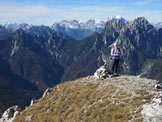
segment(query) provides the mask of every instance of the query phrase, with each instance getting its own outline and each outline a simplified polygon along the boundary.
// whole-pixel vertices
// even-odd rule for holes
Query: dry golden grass
[[[32,119],[31,117],[32,122],[63,122],[61,121],[70,122],[80,122],[78,121],[87,122],[127,122],[127,121],[132,119],[132,115],[136,114],[135,115],[135,118],[140,118],[135,121],[140,122],[143,120],[139,117],[141,117],[140,110],[135,114],[134,112],[138,106],[139,108],[141,104],[148,103],[146,102],[150,101],[151,96],[147,92],[143,90],[139,90],[135,91],[135,93],[141,96],[137,96],[131,97],[131,95],[124,91],[120,91],[116,93],[115,92],[118,88],[112,85],[107,86],[102,89],[97,90],[99,85],[98,83],[94,83],[86,82],[86,86],[85,83],[80,81],[86,80],[84,79],[78,79],[78,80],[70,82],[68,82],[55,86],[49,95],[42,98],[38,100],[36,104],[28,108],[28,109],[21,113],[21,115],[17,116],[14,122],[25,122],[25,117],[32,115]],[[115,93],[114,97],[111,95]],[[115,101],[114,103],[111,101]]]

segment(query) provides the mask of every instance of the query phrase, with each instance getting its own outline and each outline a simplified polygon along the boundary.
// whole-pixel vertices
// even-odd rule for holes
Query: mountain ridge
[[[129,121],[133,121],[154,120],[158,121],[162,120],[161,115],[156,114],[153,109],[151,110],[152,114],[151,115],[144,111],[148,108],[147,105],[151,104],[154,99],[154,105],[154,106],[159,105],[159,108],[157,107],[155,111],[160,111],[161,105],[155,102],[155,98],[160,99],[155,97],[156,96],[161,93],[161,90],[157,90],[155,87],[157,81],[143,78],[139,78],[135,76],[122,76],[111,78],[99,79],[94,76],[89,76],[87,77],[78,79],[74,81],[66,82],[62,84],[56,86],[46,95],[38,100],[35,100],[34,104],[22,112],[15,118],[14,122],[29,121],[55,121],[57,122],[62,121],[67,122],[74,121],[88,121],[92,122],[94,121],[98,122],[103,121],[103,122],[112,121],[118,121],[122,122]]]
[[[148,22],[146,18],[140,17],[126,24],[119,20],[108,21],[105,26],[101,33],[96,32],[92,35],[81,40],[76,40],[69,37],[62,33],[58,33],[54,31],[50,28],[45,26],[33,27],[28,30],[19,29],[13,32],[6,37],[0,40],[0,55],[1,59],[5,62],[5,69],[10,71],[14,74],[21,79],[28,82],[33,87],[37,87],[39,94],[43,91],[48,87],[52,87],[56,85],[65,81],[69,81],[77,79],[81,77],[85,77],[93,74],[100,66],[104,64],[104,60],[106,60],[110,70],[111,65],[110,54],[111,48],[114,42],[118,42],[119,46],[121,49],[121,59],[119,67],[119,73],[127,75],[141,75],[141,77],[145,77],[154,79],[161,81],[161,68],[162,48],[162,42],[161,38],[162,34],[162,29],[157,30]],[[17,99],[17,97],[23,95],[19,93],[15,93],[16,96],[11,96],[16,98],[15,103]],[[5,78],[14,82],[21,82],[14,79],[8,79],[9,75]],[[3,93],[9,93],[8,89],[1,89]],[[7,30],[2,27],[2,32],[10,32],[10,30]],[[2,80],[5,74],[1,74],[0,80]],[[7,101],[12,105],[13,105],[12,101]],[[29,95],[28,98],[35,98]],[[5,109],[11,106],[6,105]],[[154,64],[151,67],[150,66],[150,63]],[[3,88],[6,84],[2,84]],[[7,99],[7,95],[3,98]],[[147,67],[151,69],[147,70]],[[21,103],[24,99],[22,101],[17,101]],[[34,97],[38,97],[37,95]]]
[[[115,15],[117,16],[111,16],[104,20],[97,20],[91,19],[86,22],[80,22],[77,20],[63,20],[59,22],[55,22],[53,25],[47,26],[45,27],[48,27],[52,29],[57,32],[60,32],[66,35],[71,37],[72,38],[79,40],[92,35],[95,31],[96,32],[100,33],[104,27],[107,21],[113,21],[120,20],[124,23],[127,24],[130,22],[126,20],[126,19],[119,15]],[[16,31],[14,30],[20,29],[27,30],[25,31],[29,30],[34,27],[40,27],[45,25],[36,26],[34,25],[30,25],[26,23],[19,24],[15,23],[7,23],[1,26],[3,26],[4,27]],[[152,24],[158,31],[161,27],[161,22],[160,22],[156,24]]]

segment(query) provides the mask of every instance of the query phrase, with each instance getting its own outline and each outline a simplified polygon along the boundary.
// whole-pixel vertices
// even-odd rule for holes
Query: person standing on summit
[[[115,74],[116,76],[117,74],[118,69],[120,58],[120,49],[119,49],[117,44],[115,41],[114,46],[111,50],[112,63],[111,72]]]

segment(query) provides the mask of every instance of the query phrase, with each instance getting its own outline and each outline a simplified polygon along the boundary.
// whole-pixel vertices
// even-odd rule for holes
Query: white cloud
[[[56,14],[57,17],[56,18],[58,19],[58,14],[55,13],[60,13],[61,11],[57,9],[52,8],[52,9],[42,6],[30,6],[20,7],[6,6],[8,7],[4,6],[0,6],[1,10],[0,8],[0,17],[1,17],[0,21],[3,22],[7,21],[14,22],[25,22],[37,24],[38,22],[38,24],[43,23],[48,24],[48,20],[49,20],[53,19]]]
[[[142,12],[139,10],[128,10],[127,8],[115,6],[101,7],[95,6],[75,7],[71,8],[63,7],[55,7],[57,8],[51,7],[47,7],[42,5],[32,6],[16,6],[6,5],[0,4],[0,23],[10,22],[15,23],[13,22],[20,23],[26,23],[39,25],[42,24],[48,25],[52,25],[54,22],[63,20],[64,19],[70,20],[75,19],[82,21],[86,21],[89,19],[102,19],[102,20],[108,17],[108,16],[119,15],[120,15],[127,18],[125,19],[131,20],[135,18],[135,17],[142,16],[148,17],[151,21],[158,22],[154,20],[156,20],[160,21],[162,17],[162,15],[159,13],[162,13],[162,11],[147,11],[147,10]]]
[[[118,7],[114,7],[104,8],[93,6],[92,7],[90,6],[74,8],[64,8],[62,7],[52,8],[40,5],[38,6],[26,6],[22,7],[18,6],[6,6],[0,5],[0,23],[3,23],[8,21],[11,22],[24,22],[38,24],[48,24],[48,25],[53,23],[56,21],[60,21],[64,19],[77,19],[83,21],[84,21],[91,18],[92,19],[101,19],[106,18],[113,13],[114,13],[113,15],[118,13],[118,11],[122,11],[122,8]]]

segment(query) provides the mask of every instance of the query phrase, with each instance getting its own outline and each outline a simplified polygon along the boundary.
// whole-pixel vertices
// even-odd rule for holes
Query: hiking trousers
[[[120,59],[115,59],[117,60],[112,60],[112,66],[111,71],[117,73],[119,65],[119,63]]]

